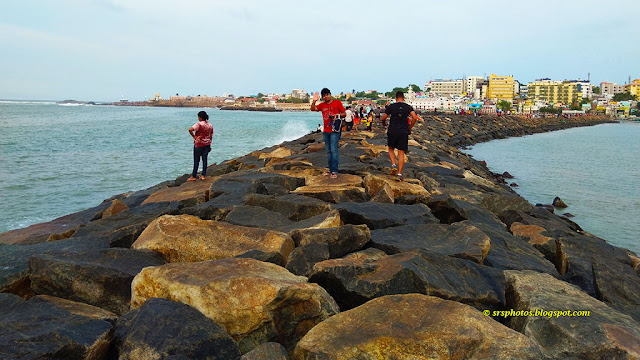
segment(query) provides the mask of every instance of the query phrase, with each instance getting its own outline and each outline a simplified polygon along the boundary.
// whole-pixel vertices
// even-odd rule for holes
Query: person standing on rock
[[[200,111],[198,114],[198,122],[188,129],[194,140],[194,151],[193,149],[194,161],[192,176],[186,181],[195,181],[196,179],[200,159],[202,159],[203,166],[202,173],[199,180],[205,180],[207,168],[207,158],[208,154],[211,150],[211,146],[213,131],[212,125],[208,122],[209,116],[205,111]]]
[[[403,180],[402,172],[404,164],[404,155],[408,148],[408,137],[418,118],[413,108],[404,102],[404,93],[400,90],[396,94],[395,104],[388,105],[382,117],[383,124],[389,116],[389,125],[387,131],[388,148],[390,160],[392,165],[391,175],[397,175],[398,180]],[[398,149],[398,166],[396,163],[394,149]],[[410,116],[411,122],[407,121]]]
[[[348,106],[345,111],[345,118],[346,130],[350,132],[352,130],[353,126],[354,122],[353,124],[354,115],[349,106]]]
[[[317,105],[315,104],[320,98],[317,91],[314,93],[310,111],[321,111],[323,116],[324,125],[323,134],[328,160],[328,164],[329,170],[327,174],[331,176],[331,178],[337,178],[339,161],[338,146],[341,133],[340,128],[335,133],[331,125],[334,119],[340,117],[346,117],[346,112],[341,102],[332,98],[330,90],[327,88],[323,88],[321,94],[323,102]]]

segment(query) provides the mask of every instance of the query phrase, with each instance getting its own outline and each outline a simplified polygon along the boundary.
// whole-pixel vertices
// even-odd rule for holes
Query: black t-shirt
[[[385,110],[385,114],[389,115],[389,125],[387,133],[404,134],[410,134],[408,118],[410,114],[414,109],[410,105],[400,102],[389,105]]]

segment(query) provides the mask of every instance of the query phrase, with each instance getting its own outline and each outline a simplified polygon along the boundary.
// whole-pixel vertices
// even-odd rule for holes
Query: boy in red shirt
[[[341,133],[341,128],[339,132],[333,132],[331,124],[334,118],[347,116],[346,115],[345,109],[340,101],[332,99],[331,93],[329,89],[323,88],[321,92],[323,102],[317,105],[316,104],[320,97],[317,92],[313,96],[313,100],[310,111],[322,111],[324,124],[323,135],[328,158],[328,165],[331,178],[337,178],[339,161],[338,146]]]

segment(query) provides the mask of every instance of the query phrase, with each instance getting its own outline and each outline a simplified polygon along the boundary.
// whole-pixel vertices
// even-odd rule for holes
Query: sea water
[[[521,137],[496,140],[476,145],[466,152],[478,160],[484,160],[494,173],[509,172],[516,179],[507,179],[510,183],[515,182],[518,186],[515,190],[531,203],[551,204],[557,195],[570,207],[563,209],[556,209],[556,213],[569,213],[575,216],[572,220],[579,224],[584,230],[602,238],[615,245],[640,253],[640,122],[621,122],[588,127],[583,127]]]
[[[0,232],[25,227],[98,205],[104,200],[118,194],[146,188],[191,172],[193,164],[193,141],[188,132],[189,127],[198,122],[197,113],[201,110],[207,111],[214,129],[212,149],[208,159],[209,164],[218,163],[260,149],[298,138],[316,129],[321,121],[321,114],[308,112],[270,112],[224,111],[216,109],[114,106],[65,106],[50,102],[26,102],[0,101]]]

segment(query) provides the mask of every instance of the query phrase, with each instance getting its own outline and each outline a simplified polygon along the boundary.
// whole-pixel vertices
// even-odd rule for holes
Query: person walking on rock
[[[389,125],[387,131],[387,138],[389,155],[392,166],[391,175],[397,175],[398,180],[403,180],[402,172],[404,164],[404,155],[408,148],[408,137],[418,118],[413,108],[404,102],[404,94],[401,90],[396,93],[396,102],[387,107],[382,117],[383,124],[389,116]],[[398,164],[396,164],[394,149],[398,149]],[[409,116],[412,119],[410,124],[408,120]]]
[[[334,119],[347,116],[345,110],[341,102],[332,98],[330,90],[326,88],[322,88],[321,94],[323,102],[317,105],[315,104],[320,98],[317,91],[314,93],[310,111],[321,111],[323,116],[324,125],[323,134],[328,160],[328,164],[329,170],[327,174],[331,176],[331,178],[337,178],[338,174],[339,159],[338,146],[341,133],[341,129],[333,129],[332,124]]]
[[[207,158],[208,154],[211,150],[211,146],[213,131],[212,125],[208,122],[209,116],[205,111],[200,111],[198,114],[198,122],[188,129],[194,140],[194,150],[193,148],[194,162],[192,176],[186,181],[194,181],[198,179],[196,178],[200,160],[201,158],[203,163],[202,174],[199,180],[205,180],[207,168]]]
[[[354,122],[353,124],[354,115],[349,106],[348,106],[345,111],[345,116],[346,130],[350,132],[352,130],[353,126]]]

